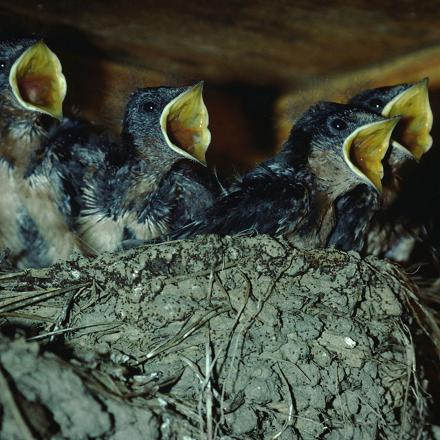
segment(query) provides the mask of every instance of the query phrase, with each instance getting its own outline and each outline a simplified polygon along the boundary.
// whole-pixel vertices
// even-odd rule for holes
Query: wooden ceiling
[[[281,139],[297,113],[315,99],[338,99],[369,85],[387,84],[431,76],[431,86],[440,88],[440,1],[339,0],[331,1],[280,0],[226,1],[152,1],[148,0],[94,1],[67,0],[47,1],[24,0],[0,1],[0,27],[4,34],[36,33],[44,36],[61,57],[68,80],[70,103],[78,106],[86,116],[117,127],[127,94],[135,87],[165,84],[181,84],[203,79],[207,81],[207,98],[212,118],[215,143],[228,144],[231,151],[251,145],[263,148],[272,147],[277,143],[272,128],[277,126]]]
[[[139,68],[160,72],[167,77],[204,78],[221,83],[240,82],[262,85],[289,85],[302,84],[321,76],[331,76],[393,60],[400,56],[438,44],[440,40],[439,1],[422,1],[356,0],[348,1],[260,0],[246,1],[148,1],[143,0],[101,1],[60,0],[54,1],[16,0],[0,2],[0,17],[6,26],[11,20],[32,31],[41,30],[59,43],[60,48],[73,51],[81,47],[85,40],[109,59],[116,62],[125,62]]]

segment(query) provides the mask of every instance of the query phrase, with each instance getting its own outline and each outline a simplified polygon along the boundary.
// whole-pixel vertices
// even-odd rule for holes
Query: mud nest
[[[393,264],[332,250],[301,251],[280,240],[263,236],[227,238],[208,236],[191,241],[177,242],[140,248],[121,254],[105,254],[94,260],[77,257],[47,269],[1,275],[0,320],[0,439],[225,439],[404,439],[431,438],[426,426],[427,408],[423,376],[417,364],[412,339],[413,320],[408,306],[415,298],[410,282]]]

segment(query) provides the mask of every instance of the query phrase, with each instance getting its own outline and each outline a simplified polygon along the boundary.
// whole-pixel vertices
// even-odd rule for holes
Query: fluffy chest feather
[[[0,164],[0,187],[3,195],[0,199],[0,245],[9,248],[13,259],[15,259],[18,267],[39,266],[47,266],[60,259],[66,259],[73,251],[78,249],[76,237],[69,229],[63,216],[58,209],[57,198],[57,189],[43,173],[26,178],[20,169],[11,167],[4,160]]]

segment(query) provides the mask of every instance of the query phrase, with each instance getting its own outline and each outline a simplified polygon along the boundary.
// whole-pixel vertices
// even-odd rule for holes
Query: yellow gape
[[[355,173],[374,185],[378,191],[382,191],[382,186],[383,170],[382,161],[390,144],[390,138],[394,128],[400,120],[399,116],[394,118],[367,124],[354,130],[345,141],[343,147],[344,157],[348,165]]]
[[[428,89],[428,79],[424,79],[398,95],[386,105],[382,112],[383,116],[390,117],[398,115],[402,115],[402,119],[396,128],[393,143],[397,148],[403,148],[412,153],[414,157],[418,160],[432,147],[432,139],[430,132],[432,127],[433,117],[429,102]]]
[[[62,66],[57,56],[41,41],[27,49],[15,62],[10,71],[9,78],[9,82],[13,92],[18,102],[26,109],[47,114],[59,119],[62,119],[62,106],[66,93],[66,81],[62,71]]]
[[[162,132],[168,145],[175,151],[183,156],[206,165],[206,152],[209,146],[211,138],[211,134],[208,128],[209,118],[207,109],[204,103],[202,94],[203,86],[203,82],[199,82],[194,86],[181,94],[171,101],[163,110],[160,121]]]

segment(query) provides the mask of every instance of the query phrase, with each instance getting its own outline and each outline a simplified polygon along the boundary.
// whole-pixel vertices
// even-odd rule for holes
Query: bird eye
[[[2,62],[0,62],[0,68],[2,69],[6,67],[6,64]]]
[[[339,118],[332,120],[331,124],[330,124],[333,129],[340,131],[345,130],[347,127],[347,123],[343,120]]]
[[[383,107],[383,103],[380,99],[374,98],[369,102],[370,106],[374,108],[375,109],[379,110]]]
[[[152,112],[155,108],[155,104],[152,102],[146,102],[141,105],[142,112]]]

